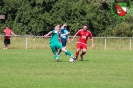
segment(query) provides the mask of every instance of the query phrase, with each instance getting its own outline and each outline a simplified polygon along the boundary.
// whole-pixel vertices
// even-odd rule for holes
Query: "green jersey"
[[[55,43],[59,42],[58,37],[59,36],[57,31],[55,30],[52,31],[52,36],[50,40],[50,43]]]

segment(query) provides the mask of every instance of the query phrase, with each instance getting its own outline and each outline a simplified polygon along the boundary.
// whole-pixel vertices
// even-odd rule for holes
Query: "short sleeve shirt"
[[[75,34],[78,36],[79,36],[78,42],[76,43],[82,43],[87,44],[88,37],[90,37],[92,40],[92,36],[93,37],[91,32],[87,30],[85,31],[82,29],[81,29]]]
[[[68,37],[68,31],[66,28],[62,28],[60,32],[60,34],[67,34],[67,35],[61,36],[61,38],[67,39]]]
[[[55,30],[52,31],[52,36],[50,40],[50,44],[51,43],[59,42],[58,38],[59,36],[58,32]]]
[[[6,39],[10,39],[11,35],[10,37],[12,30],[8,28],[6,28],[5,30],[4,28],[5,38]]]

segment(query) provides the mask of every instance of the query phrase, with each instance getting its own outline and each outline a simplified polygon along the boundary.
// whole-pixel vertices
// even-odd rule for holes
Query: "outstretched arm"
[[[94,41],[93,37],[91,40],[92,48],[95,48]]]
[[[61,36],[65,36],[71,33],[69,32],[65,34],[61,34]]]
[[[75,34],[72,39],[71,41],[74,41],[75,37],[76,39],[76,34]]]
[[[15,37],[16,35],[16,34],[12,32],[10,33],[13,34]]]
[[[44,35],[44,38],[48,36],[53,32],[52,31],[48,32],[48,33]]]
[[[68,36],[68,39],[67,39],[70,44],[70,36]]]
[[[64,26],[65,25],[61,26],[61,29],[65,28],[64,27]]]

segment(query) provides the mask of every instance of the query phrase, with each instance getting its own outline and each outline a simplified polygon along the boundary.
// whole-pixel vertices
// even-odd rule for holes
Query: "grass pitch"
[[[64,55],[66,54],[62,53],[61,52],[60,61],[61,62],[55,62],[55,60],[52,53],[50,49],[44,50],[22,50],[18,49],[10,50],[2,50],[1,48],[0,53],[0,88],[133,88],[133,52],[131,51],[114,51],[116,50],[111,51],[94,50],[90,50],[86,53],[84,61],[80,61],[73,63],[71,63],[67,60],[70,58]],[[71,50],[72,53],[75,53],[75,50]]]

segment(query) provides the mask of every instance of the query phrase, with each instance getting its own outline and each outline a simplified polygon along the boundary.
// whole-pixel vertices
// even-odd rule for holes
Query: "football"
[[[73,58],[71,58],[70,57],[69,62],[74,62]]]

